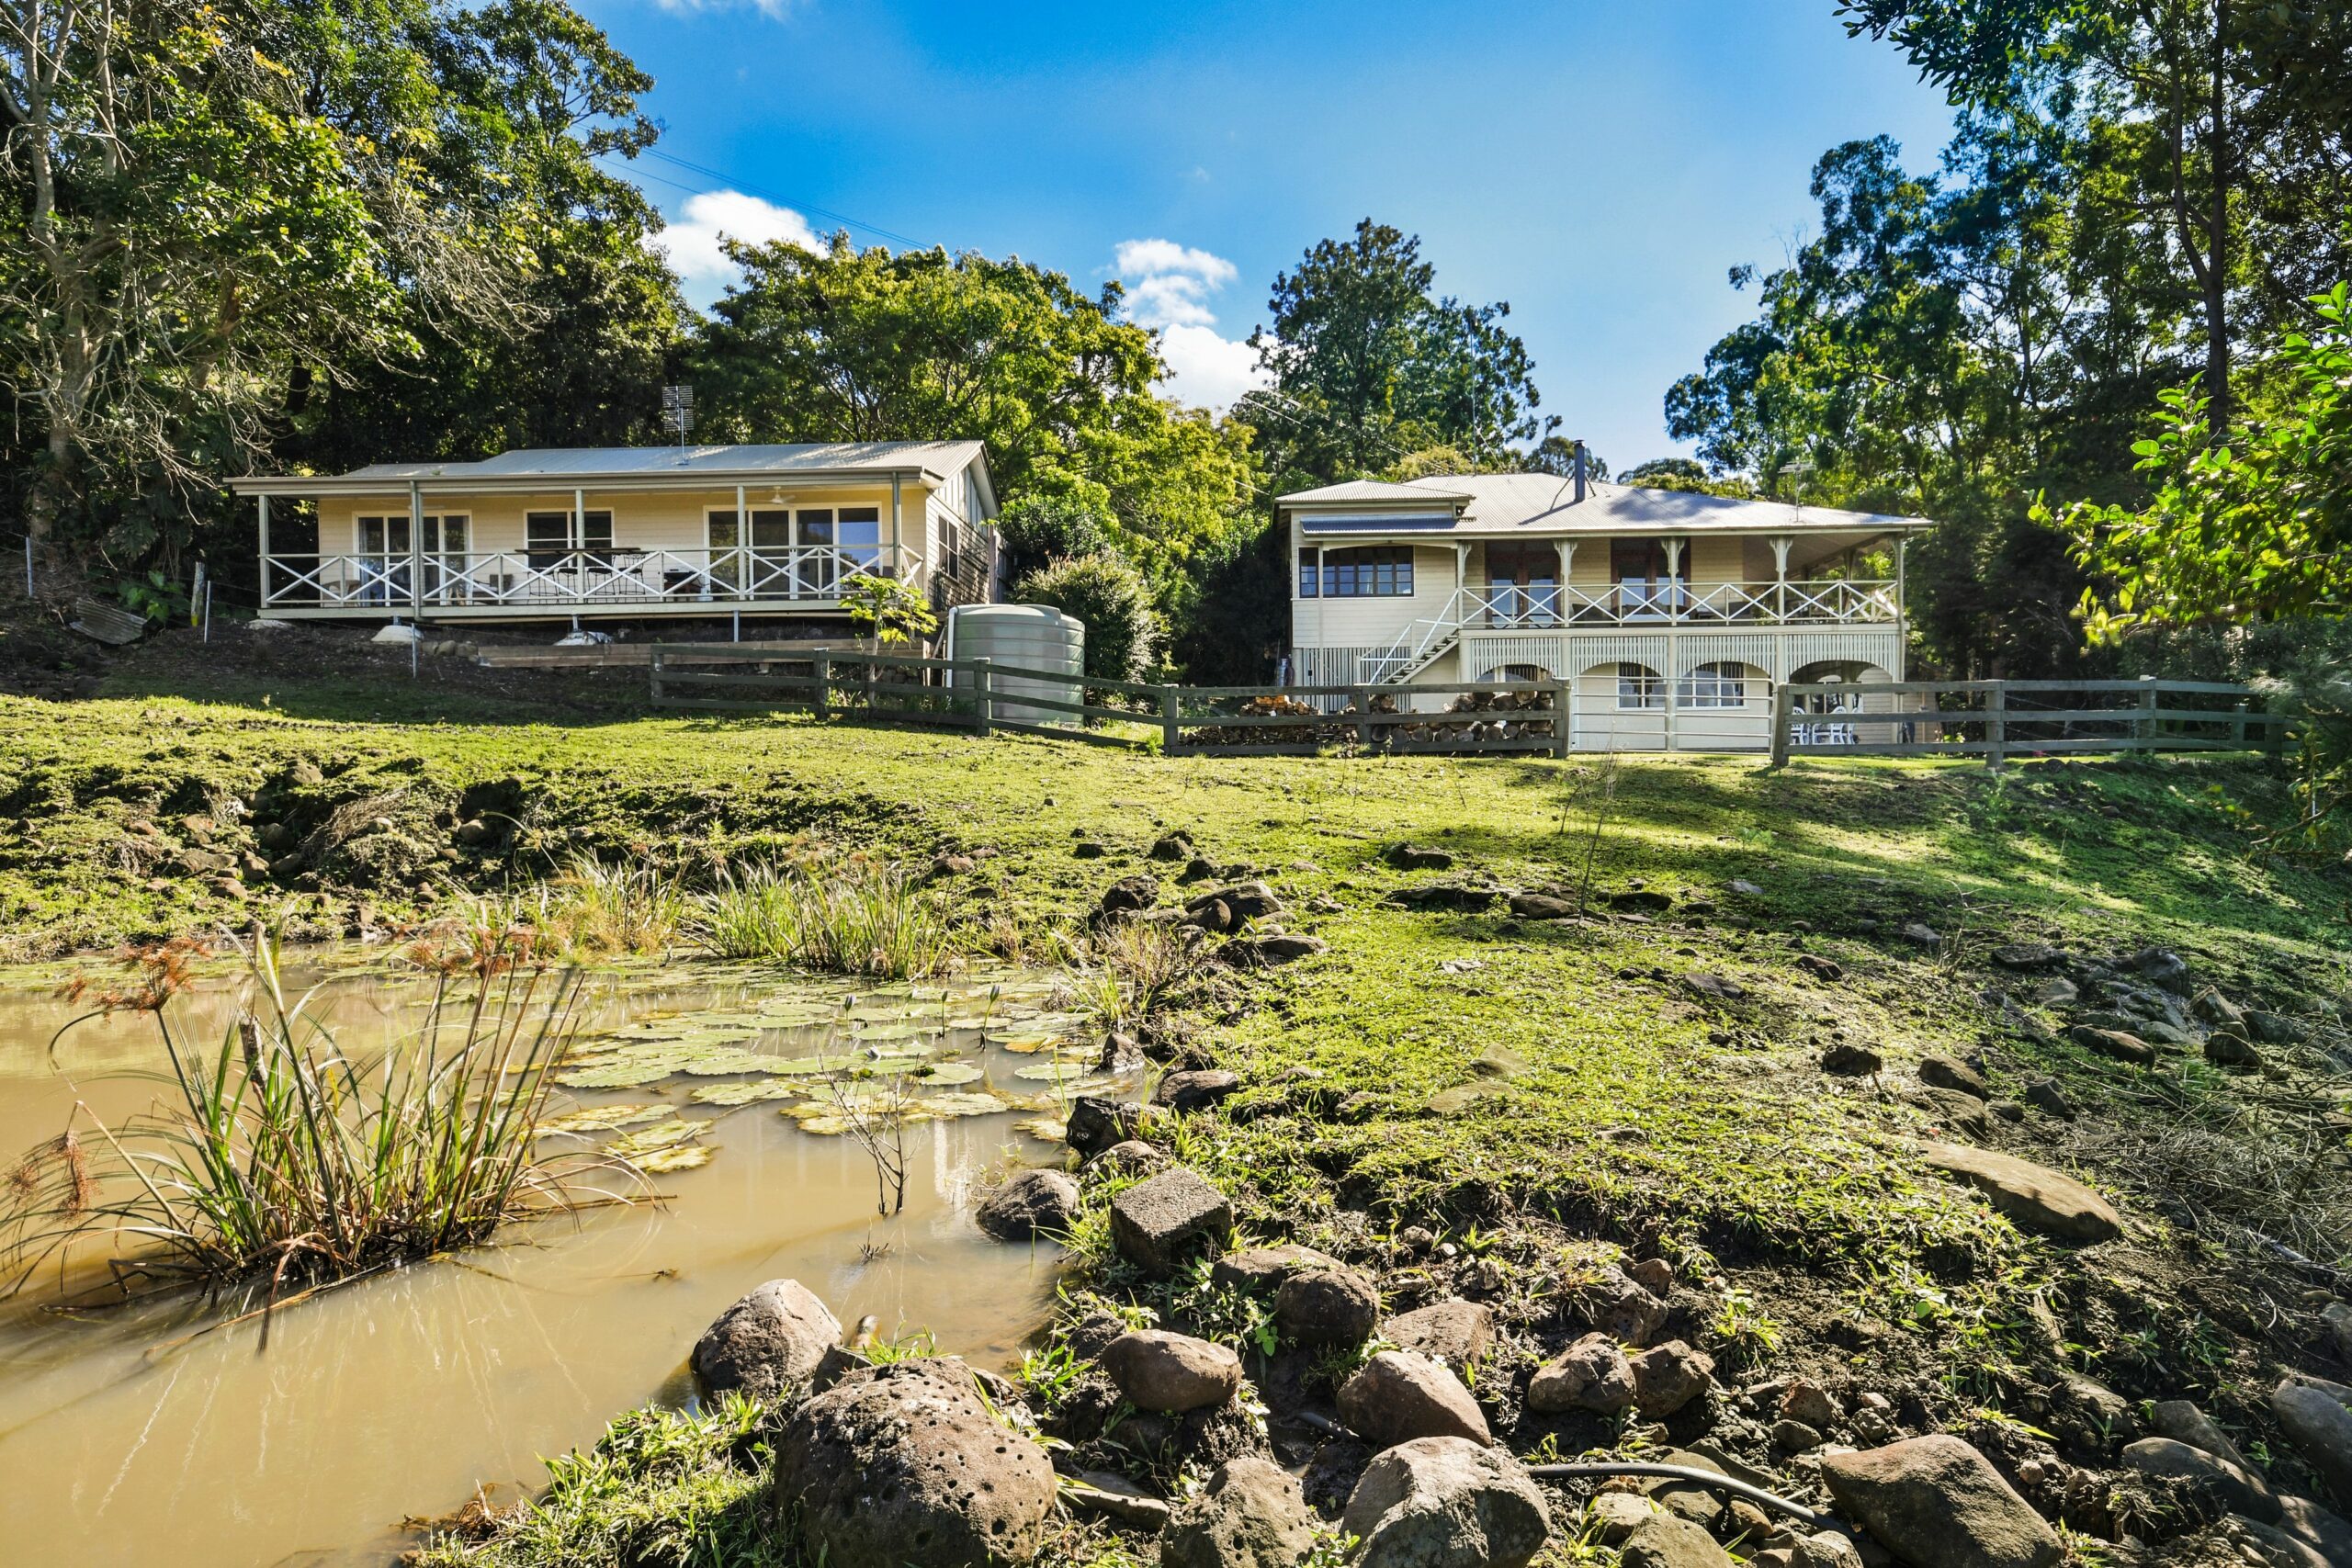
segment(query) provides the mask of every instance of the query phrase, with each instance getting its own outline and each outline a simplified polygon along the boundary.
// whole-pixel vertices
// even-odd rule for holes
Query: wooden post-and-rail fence
[[[2260,694],[2242,684],[2152,680],[2124,681],[1984,681],[1784,683],[1774,692],[1772,761],[1777,767],[1798,756],[1977,756],[1996,769],[2011,756],[2096,752],[2279,750],[2289,737],[2290,719],[2260,709]]]
[[[1339,747],[1401,753],[1566,755],[1611,746],[1605,711],[1584,736],[1568,681],[1205,687],[1113,681],[972,659],[948,660],[852,649],[653,644],[649,652],[653,705],[666,711],[728,713],[805,711],[820,719],[851,716],[988,734],[1000,730],[1193,755],[1307,755]],[[2288,735],[2284,718],[2263,711],[2250,688],[2210,682],[1909,682],[1782,684],[1774,691],[1769,735],[1754,744],[1779,766],[1799,756],[1980,756],[1990,765],[2028,753],[2276,750]]]

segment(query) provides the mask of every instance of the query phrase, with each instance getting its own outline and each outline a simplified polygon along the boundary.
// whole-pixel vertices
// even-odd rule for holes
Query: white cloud
[[[1210,298],[1239,276],[1233,263],[1201,249],[1155,238],[1122,242],[1114,252],[1114,267],[1126,288],[1126,315],[1136,323],[1161,331],[1161,355],[1169,368],[1162,389],[1188,403],[1223,412],[1238,397],[1264,380],[1247,343],[1220,336]]]
[[[784,20],[791,7],[791,0],[653,0],[658,8],[670,13],[686,14],[741,8],[754,9],[772,20]]]
[[[693,195],[684,201],[679,216],[648,241],[668,257],[690,297],[701,301],[715,297],[722,287],[739,275],[721,247],[722,238],[755,244],[782,240],[817,252],[824,249],[821,242],[799,212],[741,192],[725,190]]]

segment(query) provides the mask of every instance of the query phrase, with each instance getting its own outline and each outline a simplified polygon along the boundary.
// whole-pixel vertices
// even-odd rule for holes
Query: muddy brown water
[[[615,1414],[649,1402],[690,1403],[684,1357],[705,1325],[743,1291],[769,1277],[797,1276],[850,1324],[871,1313],[885,1337],[930,1333],[942,1350],[1003,1365],[1047,1314],[1057,1274],[1053,1249],[996,1244],[977,1231],[972,1213],[992,1173],[1058,1152],[1035,1136],[1072,1090],[1077,1066],[1077,1021],[1046,977],[961,977],[952,991],[860,991],[738,968],[675,965],[593,977],[574,1055],[621,1077],[650,1049],[685,1058],[719,1050],[802,1059],[814,1049],[923,1055],[948,1066],[962,1113],[910,1126],[906,1211],[876,1218],[873,1166],[848,1138],[807,1130],[773,1098],[730,1107],[694,1099],[715,1085],[786,1085],[756,1073],[674,1074],[621,1087],[566,1089],[560,1108],[644,1107],[638,1128],[692,1120],[709,1163],[656,1178],[668,1202],[509,1227],[494,1245],[345,1285],[257,1320],[221,1325],[230,1310],[184,1296],[81,1313],[55,1311],[55,1278],[0,1302],[0,1561],[215,1565],[380,1563],[414,1540],[402,1520],[454,1511],[481,1487],[503,1503],[543,1484],[542,1457],[591,1444]],[[164,1058],[151,1019],[123,1014],[74,1028],[52,1061],[51,1037],[77,1010],[53,995],[52,976],[0,974],[0,1166],[64,1127],[77,1097],[111,1123],[154,1104]],[[429,985],[383,964],[311,960],[292,978],[322,986],[312,1010],[345,1041],[392,1046],[416,1026]],[[213,1047],[242,1008],[245,980],[230,971],[209,976],[173,1005],[181,1038]],[[976,1094],[993,1094],[1012,1108],[978,1113]],[[633,1129],[582,1134],[588,1146]]]

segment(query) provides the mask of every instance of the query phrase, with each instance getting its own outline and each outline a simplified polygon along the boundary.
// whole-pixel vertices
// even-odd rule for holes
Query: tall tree
[[[1116,319],[1116,285],[1096,299],[1076,290],[1066,276],[1022,262],[942,251],[859,250],[840,235],[822,252],[783,242],[732,250],[745,276],[718,304],[691,356],[707,434],[741,441],[843,441],[954,436],[983,440],[1001,494],[1065,496],[1111,520],[1121,546],[1167,592],[1178,582],[1183,560],[1221,536],[1250,497],[1254,469],[1247,428],[1174,405],[1151,391],[1163,369],[1151,332]]]
[[[1277,467],[1323,480],[1376,473],[1424,448],[1452,447],[1473,464],[1494,461],[1512,444],[1534,441],[1557,423],[1539,421],[1532,362],[1523,344],[1504,327],[1508,303],[1474,306],[1434,294],[1435,268],[1420,257],[1419,238],[1365,219],[1350,240],[1321,240],[1295,268],[1277,276],[1269,304],[1272,321],[1250,338],[1272,387],[1245,398],[1237,413],[1259,428]]]
[[[2344,249],[2337,220],[2352,197],[2352,12],[2340,6],[2271,4],[2264,0],[2004,0],[1999,4],[1956,4],[1951,0],[1840,0],[1849,31],[1891,40],[1956,103],[2001,113],[2081,120],[2096,150],[2100,175],[2122,181],[2132,193],[2117,209],[2155,267],[2195,302],[2206,394],[2218,424],[2231,423],[2237,345],[2304,315],[2303,300],[2340,274]]]

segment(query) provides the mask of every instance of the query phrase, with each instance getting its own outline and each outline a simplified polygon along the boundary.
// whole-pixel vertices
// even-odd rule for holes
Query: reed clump
[[[586,853],[575,853],[544,891],[539,919],[542,928],[570,953],[584,958],[662,953],[673,945],[691,909],[691,900],[679,873],[645,856],[629,863],[606,863]]]
[[[696,898],[694,934],[716,956],[730,959],[776,959],[816,972],[892,979],[929,977],[948,966],[955,950],[951,928],[940,899],[902,866],[864,855],[846,855],[826,862],[798,864],[763,863],[721,871],[715,886]]]
[[[28,1153],[0,1184],[0,1292],[14,1292],[52,1263],[64,1283],[79,1251],[103,1252],[107,1272],[96,1287],[122,1296],[167,1286],[319,1283],[483,1241],[508,1222],[629,1199],[635,1172],[609,1156],[576,1151],[539,1156],[534,1143],[553,1087],[549,1074],[570,1035],[575,977],[547,964],[535,929],[485,919],[435,931],[409,953],[435,976],[431,1002],[416,1036],[377,1056],[355,1055],[283,988],[275,944],[258,933],[247,951],[254,1000],[215,1049],[183,1039],[169,1007],[202,950],[185,941],[127,952],[128,985],[71,987],[94,1010],[60,1032],[51,1049],[59,1055],[75,1024],[124,1010],[150,1016],[165,1049],[163,1091],[151,1111],[109,1126],[79,1102],[67,1132]]]

